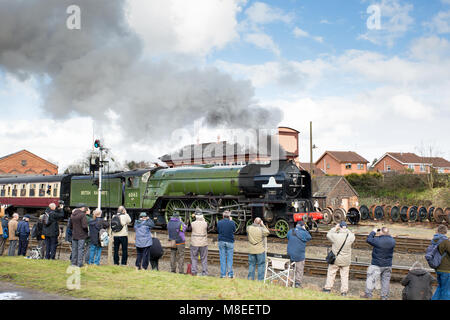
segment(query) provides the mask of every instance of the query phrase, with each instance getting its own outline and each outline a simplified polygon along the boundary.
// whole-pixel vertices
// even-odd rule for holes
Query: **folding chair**
[[[295,269],[294,271],[295,262],[291,262],[288,255],[277,254],[271,253],[267,253],[267,261],[265,271],[264,280],[264,284],[267,281],[271,282],[274,280],[279,280],[284,283],[287,288],[291,280],[292,282],[291,286],[294,286],[295,282]],[[291,270],[293,273],[293,280],[290,279],[290,274]]]

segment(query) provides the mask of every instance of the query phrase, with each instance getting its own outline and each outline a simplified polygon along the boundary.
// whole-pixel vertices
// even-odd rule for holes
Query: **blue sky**
[[[142,39],[145,49],[143,58],[155,61],[166,61],[185,68],[216,68],[238,80],[249,80],[255,91],[254,101],[263,106],[280,108],[284,115],[280,124],[297,128],[301,132],[300,151],[301,161],[308,161],[309,121],[313,121],[315,144],[319,146],[314,155],[315,160],[326,150],[351,150],[359,153],[370,161],[386,152],[419,152],[422,146],[433,146],[435,155],[450,158],[450,140],[446,131],[450,121],[450,0],[344,0],[293,0],[271,1],[233,0],[154,0],[148,1],[128,0],[131,7],[129,19],[130,25]],[[72,112],[64,119],[56,119],[42,108],[43,98],[42,83],[36,75],[24,82],[7,73],[0,60],[0,105],[2,116],[0,125],[18,132],[32,127],[36,136],[48,136],[52,143],[44,143],[29,137],[20,142],[0,133],[0,148],[8,153],[24,148],[50,158],[64,167],[76,158],[71,153],[80,154],[90,147],[93,127],[97,128],[96,121],[87,114]],[[108,140],[118,159],[150,160],[170,151],[166,143],[131,143],[126,138],[126,132],[114,131],[121,122],[114,113],[104,114],[114,120],[110,128],[103,126],[97,131]],[[370,15],[367,10],[372,4],[380,8],[381,30],[369,30],[366,23]],[[193,143],[199,136],[204,141],[214,141],[219,131],[204,129],[183,142]],[[66,132],[63,140],[53,139],[47,128],[39,128],[36,123],[47,123],[58,132]],[[65,129],[79,121],[87,141],[82,141],[78,132]],[[63,151],[60,155],[51,154],[55,147]],[[20,125],[14,125],[12,120],[20,120]]]

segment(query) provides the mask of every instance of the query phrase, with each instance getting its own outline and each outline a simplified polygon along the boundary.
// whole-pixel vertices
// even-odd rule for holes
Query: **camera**
[[[64,205],[65,204],[64,200],[59,200],[58,203],[60,205]]]
[[[380,232],[381,230],[382,229],[377,229],[377,232]]]

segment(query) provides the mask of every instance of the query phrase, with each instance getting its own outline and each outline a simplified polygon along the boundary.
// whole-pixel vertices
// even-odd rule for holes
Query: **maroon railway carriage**
[[[13,211],[22,215],[28,213],[34,213],[39,212],[46,208],[51,203],[57,204],[61,200],[68,204],[70,197],[70,185],[71,175],[56,175],[52,176],[15,176],[4,178],[0,178],[0,204],[8,206],[6,213],[10,215]]]

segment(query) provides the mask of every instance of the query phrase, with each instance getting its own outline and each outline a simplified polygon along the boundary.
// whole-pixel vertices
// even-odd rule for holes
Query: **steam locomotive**
[[[286,237],[287,232],[298,220],[303,219],[310,228],[317,228],[317,221],[323,219],[321,212],[315,212],[311,199],[311,177],[307,171],[302,171],[290,161],[278,161],[267,164],[254,164],[235,166],[224,166],[202,165],[172,168],[156,168],[107,174],[103,176],[101,199],[103,212],[112,212],[123,204],[134,220],[138,217],[139,213],[144,211],[154,220],[156,225],[164,227],[176,211],[180,214],[182,220],[189,224],[196,209],[201,209],[208,223],[209,231],[214,231],[218,221],[225,210],[231,211],[231,216],[236,225],[237,233],[244,233],[247,225],[256,217],[261,217],[280,239]],[[8,212],[16,211],[20,214],[31,213],[40,213],[49,203],[61,201],[65,202],[65,209],[68,215],[71,209],[84,204],[93,208],[97,207],[98,193],[98,177],[89,175],[58,175],[60,176],[24,177],[13,177],[0,179],[0,203],[9,205]]]

